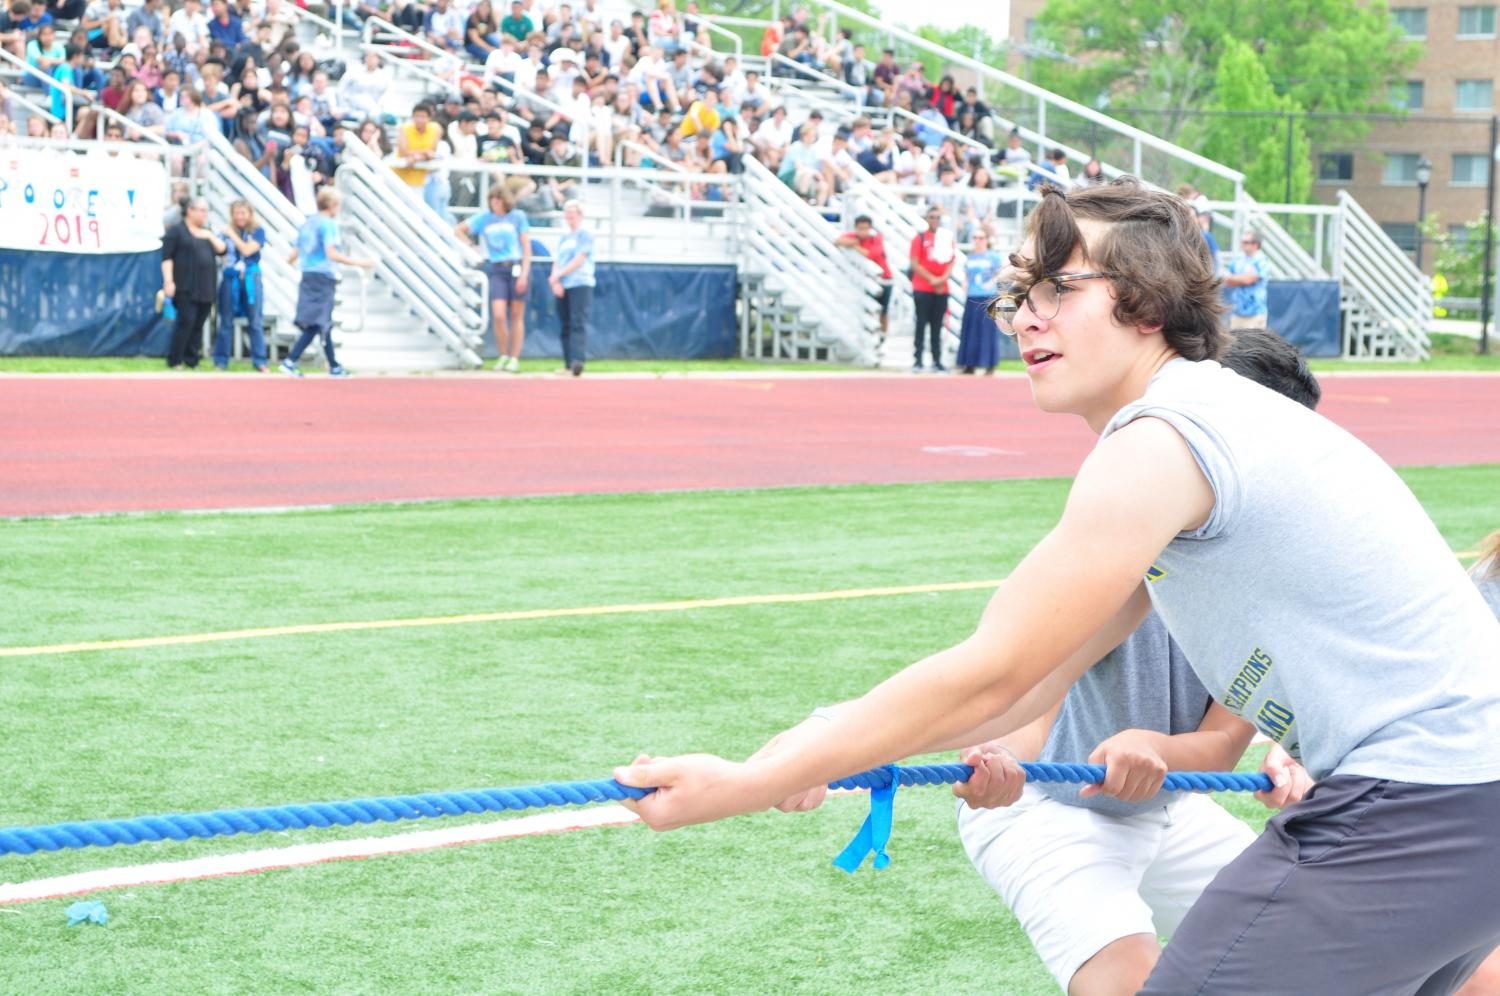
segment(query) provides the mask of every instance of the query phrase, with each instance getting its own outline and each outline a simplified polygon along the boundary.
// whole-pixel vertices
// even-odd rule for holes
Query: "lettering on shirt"
[[[1220,699],[1224,706],[1237,714],[1241,713],[1256,687],[1262,683],[1273,666],[1273,659],[1258,646],[1229,685],[1225,695]]]
[[[1283,742],[1289,733],[1295,718],[1293,711],[1273,699],[1267,698],[1255,715],[1255,725],[1266,735],[1279,743]]]

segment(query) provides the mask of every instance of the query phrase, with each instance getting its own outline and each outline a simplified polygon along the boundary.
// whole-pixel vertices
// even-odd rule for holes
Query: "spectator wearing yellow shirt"
[[[721,115],[719,105],[719,91],[715,88],[706,88],[699,99],[693,102],[684,116],[680,128],[683,137],[688,138],[700,134],[711,134],[719,129],[721,122]]]
[[[442,136],[442,129],[433,119],[433,107],[424,101],[414,107],[411,120],[399,128],[397,156],[405,165],[394,168],[395,173],[407,184],[419,190],[425,186],[430,171],[422,168],[421,164],[436,158],[438,146]]]

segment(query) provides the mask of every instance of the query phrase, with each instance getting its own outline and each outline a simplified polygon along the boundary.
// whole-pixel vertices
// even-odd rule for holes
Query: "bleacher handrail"
[[[959,53],[888,22],[879,20],[834,0],[809,0],[815,5],[893,38],[898,38],[916,48],[939,57],[949,64],[961,66],[980,76],[1034,97],[1040,102],[1081,117],[1105,129],[1234,183],[1237,189],[1243,185],[1244,174],[1091,108],[1051,92],[1037,85]]]
[[[0,64],[9,64],[17,67],[23,77],[33,77],[41,81],[45,87],[44,92],[61,91],[64,100],[65,114],[62,120],[71,135],[74,129],[74,100],[72,90],[5,49],[0,49]],[[48,109],[41,112],[49,119],[55,122],[59,119]],[[27,102],[29,108],[36,110],[36,106]]]
[[[771,66],[784,66],[792,71],[784,76],[772,73],[778,77],[796,79],[799,75],[838,90],[855,102],[856,106],[863,106],[864,95],[861,89],[817,68],[800,63],[778,52],[772,54],[769,60]]]
[[[370,205],[355,205],[365,210],[365,221],[372,231],[387,237],[378,240],[380,273],[389,276],[399,298],[429,319],[430,326],[465,362],[478,366],[479,360],[474,348],[483,336],[487,314],[487,280],[477,268],[484,258],[474,247],[459,238],[445,221],[440,218],[361,141],[346,143],[347,155],[337,174],[359,179],[370,199]],[[434,292],[440,303],[433,305]]]
[[[816,320],[822,331],[822,344],[848,361],[874,363],[877,321],[873,301],[880,288],[879,272],[873,263],[836,246],[839,230],[753,157],[745,157],[744,188],[746,203],[762,210],[745,212],[742,241],[748,256],[758,259],[764,278],[778,281],[789,303]]]

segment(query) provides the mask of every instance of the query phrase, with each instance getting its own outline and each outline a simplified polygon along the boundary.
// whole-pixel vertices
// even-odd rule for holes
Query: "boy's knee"
[[[1148,934],[1133,934],[1116,940],[1105,946],[1076,971],[1068,985],[1068,996],[1133,996],[1145,983],[1160,956],[1161,947],[1157,938]]]

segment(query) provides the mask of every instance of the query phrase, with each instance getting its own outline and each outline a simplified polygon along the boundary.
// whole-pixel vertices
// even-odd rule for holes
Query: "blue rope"
[[[505,788],[371,798],[337,802],[240,809],[0,829],[0,855],[151,842],[422,819],[641,798],[654,790],[633,788],[608,779]],[[929,785],[967,781],[974,769],[966,765],[948,764],[878,768],[830,783],[830,788],[888,789],[894,771],[899,785]],[[1167,776],[1164,790],[1260,791],[1272,787],[1266,775],[1174,772]],[[1102,783],[1103,765],[1022,764],[1030,781]]]

